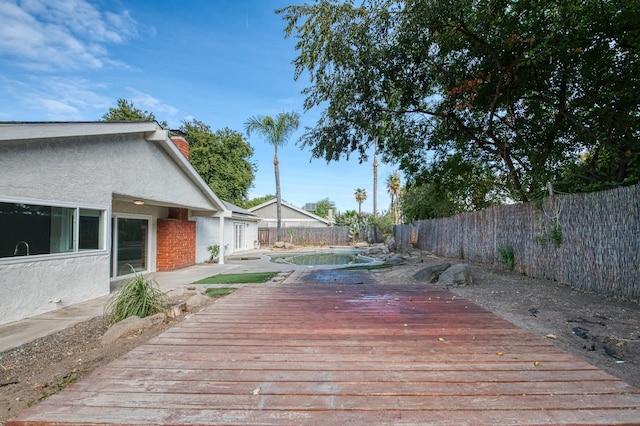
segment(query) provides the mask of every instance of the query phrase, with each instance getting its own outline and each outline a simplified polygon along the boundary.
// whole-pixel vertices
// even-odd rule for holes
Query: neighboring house
[[[232,247],[231,252],[250,247],[249,243],[235,245],[235,223],[244,224],[244,240],[253,239],[250,225],[259,219],[248,217],[243,221],[207,185],[188,162],[188,143],[179,135],[173,139],[155,122],[74,122],[22,123],[0,123],[0,325],[109,294],[112,284],[137,272],[165,271],[192,265],[210,257],[200,249],[215,244]],[[220,263],[224,262],[225,251],[221,251]]]
[[[331,226],[330,221],[305,210],[282,201],[281,206],[281,227],[324,227]],[[262,218],[262,222],[258,223],[260,227],[277,228],[277,209],[276,200],[275,198],[249,209],[250,212]]]

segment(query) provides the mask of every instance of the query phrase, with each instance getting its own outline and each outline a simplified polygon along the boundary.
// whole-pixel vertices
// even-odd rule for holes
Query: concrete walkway
[[[0,352],[6,351],[39,338],[59,331],[83,321],[102,315],[109,296],[105,296],[88,301],[60,308],[43,314],[7,324],[0,325]],[[228,257],[225,264],[200,264],[172,271],[151,273],[147,276],[156,281],[162,291],[166,292],[174,288],[187,286],[196,281],[210,276],[226,273],[237,273],[283,271],[299,268],[294,265],[271,263],[263,251],[252,251]]]

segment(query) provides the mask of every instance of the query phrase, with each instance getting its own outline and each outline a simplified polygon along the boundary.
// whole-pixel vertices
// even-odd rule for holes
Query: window
[[[96,250],[104,250],[104,211],[100,210],[19,203],[0,202],[0,258],[21,256],[44,255],[62,253],[74,253],[79,251]]]

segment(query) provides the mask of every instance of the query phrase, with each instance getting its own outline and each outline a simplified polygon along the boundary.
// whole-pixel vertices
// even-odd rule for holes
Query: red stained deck
[[[289,424],[336,425],[351,424],[453,425],[470,424],[640,424],[640,390],[557,348],[548,341],[523,330],[449,291],[426,285],[379,285],[372,283],[368,272],[297,272],[281,285],[246,286],[178,325],[8,422],[6,426],[29,425],[83,425],[126,424],[204,425]]]

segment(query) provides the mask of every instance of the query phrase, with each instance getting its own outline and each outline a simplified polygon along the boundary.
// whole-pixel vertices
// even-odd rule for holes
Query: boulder
[[[285,243],[284,244],[284,248],[287,249],[292,249],[294,247],[293,244],[287,242]]]
[[[401,254],[394,254],[388,258],[385,262],[385,263],[395,265],[401,264],[405,263],[405,260]]]
[[[471,274],[470,269],[468,264],[461,263],[452,266],[440,274],[437,283],[445,287],[458,286],[464,286],[469,285],[473,283],[473,279]]]
[[[397,245],[394,237],[392,236],[390,236],[386,238],[385,245],[389,251],[394,252],[392,251],[396,251],[397,247]]]
[[[414,278],[418,281],[423,282],[436,283],[443,272],[448,269],[452,265],[449,263],[441,263],[426,267],[420,270],[414,274]]]
[[[373,255],[388,254],[389,252],[385,244],[381,243],[375,245],[370,247],[365,251],[364,250],[363,254],[368,255]]]
[[[152,327],[153,325],[166,320],[166,315],[161,313],[151,316],[145,318],[141,318],[137,316],[131,316],[110,326],[108,330],[101,336],[100,340],[103,345],[111,344],[124,337],[136,332]]]
[[[189,298],[186,302],[187,310],[191,312],[195,310],[199,309],[206,304],[211,300],[211,298],[202,294],[198,294]]]
[[[359,248],[365,248],[369,247],[369,244],[366,242],[358,242],[354,244],[354,247]]]
[[[278,241],[274,243],[274,247],[279,248],[283,248],[285,245],[285,243],[281,241]]]

